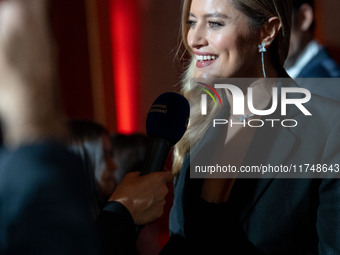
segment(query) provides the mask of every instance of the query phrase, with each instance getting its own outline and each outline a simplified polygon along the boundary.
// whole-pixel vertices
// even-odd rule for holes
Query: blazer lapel
[[[292,156],[298,147],[299,139],[291,132],[289,128],[282,127],[280,123],[276,121],[274,129],[270,124],[257,129],[253,140],[249,148],[243,163],[244,166],[255,166],[266,165],[277,166],[284,165]],[[230,202],[237,204],[236,208],[239,208],[239,213],[241,221],[244,221],[259,200],[266,191],[276,176],[276,173],[269,173],[265,175],[259,174],[257,178],[247,179],[237,178],[230,197]],[[293,119],[299,112],[297,108],[289,105],[287,109],[287,115],[284,119]],[[268,116],[265,118],[276,119],[282,119],[280,112],[281,106],[278,104],[278,109],[272,116]],[[282,83],[287,80],[284,80],[278,83],[278,90],[281,91]],[[291,81],[289,84],[285,84],[285,86],[292,86]],[[281,102],[281,96],[279,93],[279,102]]]
[[[243,165],[254,166],[266,165],[277,166],[285,164],[298,146],[299,140],[286,129],[282,129],[276,134],[275,141],[276,142],[270,143],[271,139],[270,138],[266,141],[262,141],[264,136],[261,134],[265,130],[257,132],[256,136],[249,149]],[[259,174],[255,180],[255,178],[249,179],[237,179],[234,186],[230,197],[233,203],[237,203],[240,208],[240,218],[242,222],[254,207],[259,200],[266,191],[276,176],[276,173],[269,173],[265,175]],[[272,136],[273,134],[268,134]]]

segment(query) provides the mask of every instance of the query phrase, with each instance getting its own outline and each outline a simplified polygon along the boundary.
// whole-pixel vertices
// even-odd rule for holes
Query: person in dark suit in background
[[[285,63],[285,67],[289,75],[293,78],[340,78],[340,69],[338,65],[328,54],[325,47],[318,43],[314,36],[316,22],[314,12],[314,0],[293,0],[292,26],[291,33],[290,47],[287,59]],[[313,93],[335,99],[340,100],[340,85],[331,82],[309,79],[296,79],[299,85],[308,89]]]
[[[54,50],[47,20],[47,0],[9,0],[0,2],[0,113],[4,142],[0,149],[0,254],[49,254],[100,254],[105,253],[132,254],[136,236],[135,224],[144,224],[157,218],[162,214],[167,190],[167,183],[173,179],[170,173],[160,172],[142,176],[137,172],[129,174],[110,197],[97,222],[99,229],[95,227],[91,215],[88,180],[79,158],[69,151],[64,144],[65,128],[62,123],[61,112],[56,99]],[[100,245],[100,236],[105,246]]]
[[[340,78],[340,70],[337,64],[328,54],[325,48],[316,41],[314,34],[315,23],[314,6],[314,0],[293,0],[293,15],[290,47],[287,59],[285,63],[285,67],[289,75],[293,78]]]

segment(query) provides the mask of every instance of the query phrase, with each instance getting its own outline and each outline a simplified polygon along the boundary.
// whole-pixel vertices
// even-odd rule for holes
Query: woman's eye
[[[222,27],[224,24],[220,22],[214,21],[209,21],[208,23],[209,27],[216,28]]]
[[[196,21],[190,20],[189,19],[186,23],[189,27],[193,27],[196,23]]]

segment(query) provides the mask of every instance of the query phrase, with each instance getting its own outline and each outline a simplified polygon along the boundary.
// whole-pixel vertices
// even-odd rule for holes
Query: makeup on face
[[[251,30],[248,18],[242,13],[236,9],[227,0],[192,0],[191,7],[187,23],[188,27],[187,42],[193,55],[196,59],[196,63],[195,78],[219,78],[256,76],[258,72],[258,68],[254,67],[258,61],[257,38]]]

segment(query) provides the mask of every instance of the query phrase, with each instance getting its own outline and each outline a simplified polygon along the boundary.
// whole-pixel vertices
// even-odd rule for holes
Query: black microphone
[[[149,137],[149,141],[144,166],[140,174],[143,175],[157,171],[162,171],[167,157],[172,146],[176,144],[183,136],[186,130],[189,118],[190,111],[190,107],[187,99],[178,93],[171,92],[167,92],[160,95],[153,103],[149,111],[146,122],[146,130]]]

